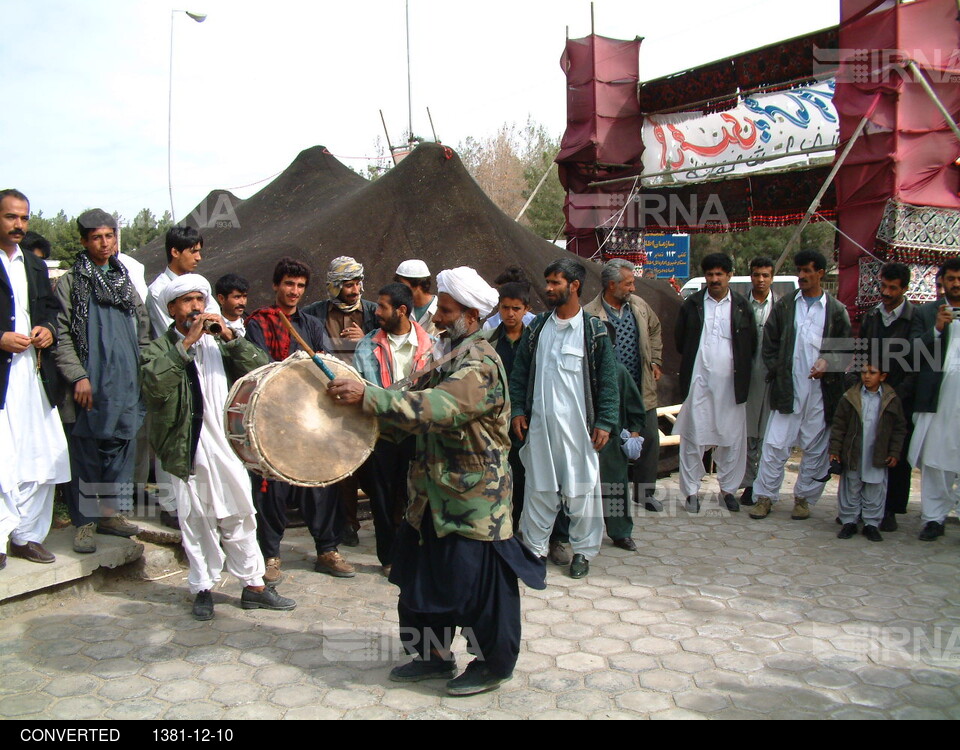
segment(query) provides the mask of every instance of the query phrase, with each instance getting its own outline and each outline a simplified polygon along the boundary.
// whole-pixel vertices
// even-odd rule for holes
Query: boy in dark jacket
[[[889,468],[897,466],[906,433],[906,424],[900,399],[892,387],[884,383],[888,375],[872,361],[862,367],[861,384],[849,389],[841,399],[833,419],[830,446],[830,462],[840,461],[843,467],[838,494],[839,518],[842,525],[837,538],[850,539],[857,531],[857,518],[863,518],[863,534],[872,542],[883,541],[878,528],[883,518]]]

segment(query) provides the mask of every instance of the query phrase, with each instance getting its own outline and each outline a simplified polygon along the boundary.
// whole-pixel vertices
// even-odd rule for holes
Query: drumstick
[[[286,315],[281,312],[281,318],[291,333],[297,341],[303,350],[309,354],[313,361],[330,380],[334,380],[336,376],[323,361],[320,356],[308,345],[295,329]]]

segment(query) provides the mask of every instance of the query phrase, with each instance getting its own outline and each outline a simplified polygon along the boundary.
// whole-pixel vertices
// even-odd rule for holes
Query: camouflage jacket
[[[470,344],[461,356],[429,374],[409,391],[391,391],[369,385],[365,389],[363,409],[380,417],[381,435],[413,433],[417,436],[415,456],[411,464],[408,480],[410,496],[405,518],[418,531],[428,504],[438,538],[454,533],[481,541],[497,541],[512,538],[512,478],[508,463],[510,404],[506,377],[501,361],[490,344],[478,332],[464,340]]]

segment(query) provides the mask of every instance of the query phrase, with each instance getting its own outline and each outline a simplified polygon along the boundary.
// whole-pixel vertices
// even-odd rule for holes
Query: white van
[[[781,297],[796,291],[799,287],[798,282],[798,277],[794,275],[778,275],[773,278],[772,291]],[[731,289],[745,296],[749,296],[752,286],[750,276],[733,276],[729,284]],[[695,277],[688,280],[682,287],[680,293],[684,299],[706,287],[706,281],[704,277]]]

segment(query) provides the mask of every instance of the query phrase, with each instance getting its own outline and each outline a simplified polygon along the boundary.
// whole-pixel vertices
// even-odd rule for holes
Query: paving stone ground
[[[605,544],[586,579],[575,581],[551,565],[546,591],[523,591],[523,647],[513,680],[495,692],[467,698],[446,697],[440,680],[403,686],[387,681],[388,670],[402,659],[397,638],[396,591],[380,574],[368,521],[361,533],[361,547],[343,550],[359,569],[355,579],[335,579],[312,572],[311,541],[303,528],[288,531],[283,562],[288,575],[280,590],[300,603],[292,614],[239,609],[239,584],[230,578],[215,595],[216,619],[203,623],[191,619],[184,573],[153,582],[113,578],[100,590],[0,620],[0,719],[126,719],[527,718],[550,719],[619,718],[960,719],[960,525],[948,523],[946,536],[931,544],[916,540],[920,525],[917,504],[884,543],[836,539],[834,482],[809,521],[792,521],[785,501],[763,522],[719,509],[714,495],[704,494],[704,511],[696,518],[669,506],[664,514],[637,516],[634,536],[640,553],[629,553]],[[469,662],[462,638],[457,639],[458,665]],[[672,478],[662,485],[675,491]]]

